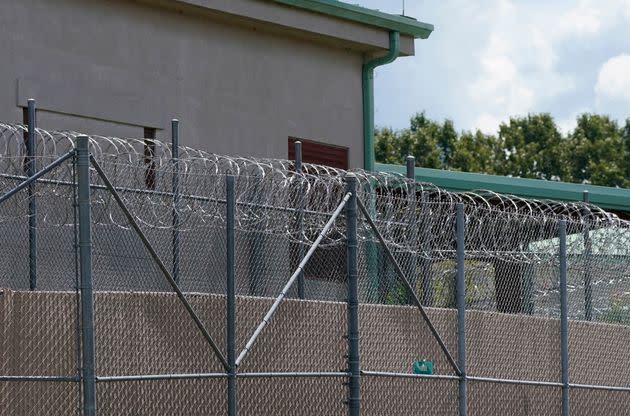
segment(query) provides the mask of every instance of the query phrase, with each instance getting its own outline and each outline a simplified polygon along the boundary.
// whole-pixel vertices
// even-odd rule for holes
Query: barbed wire
[[[178,227],[183,232],[194,232],[197,228],[219,226],[224,222],[225,174],[237,176],[237,226],[242,230],[284,235],[295,241],[312,242],[345,193],[345,170],[305,163],[302,172],[296,172],[293,161],[218,155],[184,146],[180,147],[176,167],[170,145],[158,140],[121,138],[90,135],[89,149],[121,194],[140,224],[149,228],[168,229],[173,227],[173,209],[177,209],[180,219]],[[465,204],[468,255],[475,258],[525,262],[546,261],[557,252],[558,221],[567,220],[570,234],[594,236],[589,241],[591,253],[627,256],[630,248],[630,223],[592,204],[573,202],[529,199],[487,191],[450,192],[429,183],[414,182],[398,174],[352,170],[358,179],[360,197],[372,212],[387,242],[397,251],[413,253],[425,259],[451,258],[455,247],[454,216],[456,203]],[[0,189],[5,193],[24,178],[26,128],[22,125],[0,123]],[[72,149],[79,133],[70,131],[51,131],[36,129],[36,160],[40,168]],[[73,198],[74,172],[70,163],[46,175],[37,185],[36,192],[44,200]],[[94,171],[92,175],[94,222],[124,227],[129,226],[121,214],[116,212],[113,200]],[[54,203],[48,203],[49,210],[39,226],[62,226],[74,221],[72,212],[55,212]],[[345,233],[344,220],[340,218],[328,237],[327,245],[343,240]],[[29,214],[14,203],[14,209],[2,209],[0,221]],[[569,253],[581,254],[586,246],[582,238],[574,238],[569,241]],[[177,173],[179,179],[178,192],[182,196],[180,204],[173,204],[173,175]],[[363,239],[373,238],[366,224],[361,227]]]

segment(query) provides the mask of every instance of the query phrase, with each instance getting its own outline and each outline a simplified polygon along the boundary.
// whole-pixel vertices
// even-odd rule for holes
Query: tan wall
[[[158,137],[170,140],[170,118],[181,118],[181,144],[223,154],[286,158],[288,136],[304,138],[350,147],[350,167],[362,166],[361,68],[364,52],[261,28],[259,24],[221,19],[186,8],[186,12],[128,1],[81,0],[25,0],[0,3],[0,52],[4,58],[0,70],[0,121],[22,122],[22,110],[27,98],[36,98],[39,109],[39,126],[49,129],[69,129],[97,134],[130,137],[143,136],[143,126],[159,128]],[[270,7],[265,2],[239,1],[238,5],[263,3],[267,20]],[[369,42],[387,40],[386,32],[381,33]]]
[[[221,371],[220,365],[200,336],[175,296],[166,294],[99,293],[95,297],[97,374],[101,375],[154,374]],[[18,292],[4,291],[0,297],[0,375],[74,375],[78,366],[76,350],[76,296],[70,293]],[[346,304],[290,300],[283,304],[243,364],[240,372],[281,371],[343,371],[345,366],[346,341],[343,337],[346,321]],[[469,375],[547,381],[559,381],[558,320],[469,312],[467,316]],[[417,311],[409,307],[361,305],[361,360],[363,369],[410,373],[413,360],[433,359],[438,374],[453,374]],[[225,380],[180,380],[176,381],[98,383],[98,408],[101,415],[178,415],[225,414]],[[244,415],[316,415],[343,414],[346,390],[341,379],[312,378],[304,379],[239,379],[239,409]],[[571,381],[577,383],[598,383],[617,386],[630,386],[630,375],[624,368],[630,357],[627,340],[630,329],[622,326],[577,322],[571,324]],[[457,415],[457,381],[362,377],[363,415],[399,415],[412,414]],[[469,387],[470,415],[559,415],[560,388],[554,387],[501,385],[471,381]],[[57,384],[0,382],[1,415],[78,414],[79,391],[76,384]],[[630,393],[571,389],[572,415],[630,414]],[[191,302],[222,349],[225,345],[225,304],[223,296],[190,295]],[[270,299],[240,298],[238,302],[238,344],[241,348],[271,303]],[[431,309],[429,313],[449,348],[455,355],[455,315],[453,310]]]

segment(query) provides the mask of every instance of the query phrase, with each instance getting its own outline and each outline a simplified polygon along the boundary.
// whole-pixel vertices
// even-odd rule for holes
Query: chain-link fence
[[[630,224],[591,204],[529,200],[485,191],[456,193],[392,174],[340,170],[311,164],[221,156],[150,140],[88,136],[0,124],[0,266],[2,350],[0,368],[1,414],[298,414],[441,414],[630,414],[630,381],[625,370],[630,314]],[[76,147],[82,139],[85,146],[83,172]]]

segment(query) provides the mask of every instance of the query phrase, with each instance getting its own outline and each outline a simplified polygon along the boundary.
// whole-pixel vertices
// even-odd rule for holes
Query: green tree
[[[384,128],[376,130],[375,135],[376,138],[375,143],[375,160],[382,163],[394,164],[399,163],[397,156],[397,135],[391,128]]]
[[[552,179],[563,179],[568,175],[564,156],[566,152],[567,146],[552,117],[546,113],[540,114],[529,114],[525,117],[511,117],[508,124],[502,123],[499,128],[499,145],[503,151],[499,155],[496,166],[496,173],[503,175],[508,175],[527,178]]]
[[[409,155],[413,154],[414,144],[414,138],[411,133],[409,129],[405,129],[405,130],[398,132],[397,137],[395,144],[395,152],[396,156],[397,164],[404,164],[405,158]]]
[[[492,174],[496,173],[496,164],[498,149],[499,151],[497,139],[494,135],[487,135],[478,130],[474,134],[470,132],[463,132],[456,143],[451,161],[451,169],[467,172],[472,172]]]
[[[441,154],[439,149],[436,135],[436,131],[431,128],[427,128],[411,133],[413,144],[412,154],[416,160],[416,165],[422,167],[438,169],[443,167],[441,158]]]
[[[375,154],[378,162],[404,165],[407,154],[415,156],[417,166],[440,169],[450,169],[462,171],[583,183],[584,182],[607,186],[630,187],[630,117],[622,127],[605,115],[583,114],[578,117],[576,129],[563,137],[550,114],[544,113],[510,118],[509,122],[501,124],[497,136],[484,134],[479,131],[458,133],[450,120],[439,122],[429,119],[423,111],[411,117],[409,128],[398,131],[383,129],[377,130]]]
[[[630,183],[626,177],[628,167],[626,145],[624,139],[627,132],[623,129],[619,128],[617,123],[608,116],[585,113],[577,117],[577,127],[569,136],[569,145],[571,149],[568,159],[568,164],[570,168],[570,181],[581,183],[587,182],[598,185],[609,186],[626,186]]]
[[[458,135],[455,129],[452,121],[447,119],[441,126],[439,133],[437,142],[440,152],[440,156],[443,167],[447,169],[451,167],[453,157],[455,153],[458,140]]]
[[[404,164],[407,156],[411,155],[415,156],[417,166],[432,168],[450,168],[458,142],[458,134],[451,120],[446,120],[441,124],[426,117],[425,111],[414,115],[410,120],[410,127],[397,132],[387,128],[377,129],[375,143],[375,156],[377,162],[384,163]]]
[[[458,137],[451,120],[447,120],[442,124],[427,118],[425,113],[421,112],[413,116],[410,121],[410,130],[402,132],[402,142],[409,140],[412,144],[412,153],[416,159],[416,164],[423,167],[440,169],[441,168],[447,168],[450,164]],[[400,155],[402,160],[410,153]]]

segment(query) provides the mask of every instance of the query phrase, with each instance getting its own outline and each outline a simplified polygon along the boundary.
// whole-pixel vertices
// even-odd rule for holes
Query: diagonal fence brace
[[[388,258],[392,263],[399,278],[406,288],[413,302],[419,310],[424,320],[427,324],[430,330],[446,357],[451,366],[457,375],[461,377],[462,373],[449,350],[442,339],[415,293],[415,291],[404,274],[399,264],[393,255],[373,220],[370,216],[368,211],[360,199],[357,198],[357,203],[361,211],[372,229],[380,242]]]
[[[280,304],[285,297],[295,281],[299,276],[321,242],[332,226],[334,222],[341,213],[346,204],[352,195],[351,193],[347,193],[342,200],[318,236],[316,240],[310,248],[280,293],[277,297],[265,316],[252,335],[239,355],[236,361],[237,368],[244,359],[263,330],[272,318]]]
[[[230,368],[226,359],[190,304],[185,297],[169,271],[160,258],[124,203],[122,199],[94,157],[90,154],[90,161],[121,209],[128,220],[142,241],[144,245],[164,275],[166,279],[184,306],[203,336],[209,344],[227,372]]]
[[[73,149],[43,168],[35,174],[27,178],[22,182],[14,188],[0,197],[0,204],[1,204],[22,190],[28,187],[32,183],[56,168],[75,155],[75,150]]]

